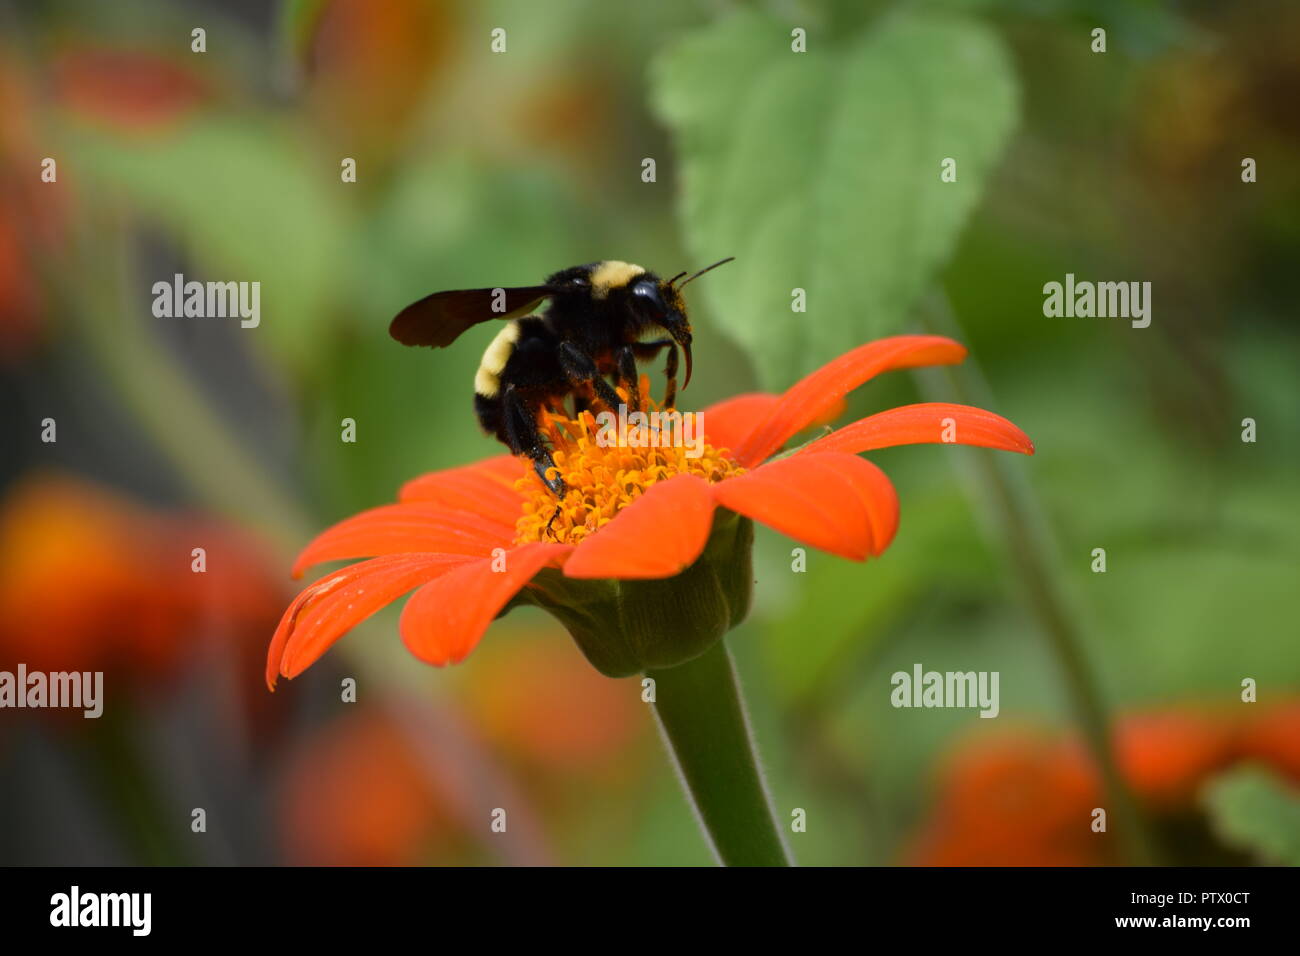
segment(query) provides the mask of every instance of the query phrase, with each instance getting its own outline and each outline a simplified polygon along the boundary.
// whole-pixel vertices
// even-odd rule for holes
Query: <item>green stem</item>
[[[789,866],[791,861],[782,840],[759,766],[733,662],[722,639],[701,656],[676,667],[646,672],[655,682],[655,713],[666,744],[679,772],[680,778],[715,854],[725,866]]]
[[[1001,517],[997,525],[1005,530],[1010,558],[1021,579],[1027,598],[1063,676],[1069,699],[1086,742],[1097,765],[1112,806],[1111,817],[1134,865],[1153,865],[1154,850],[1143,815],[1116,762],[1106,708],[1083,649],[1081,637],[1053,581],[1015,492],[990,452],[977,453],[980,478]]]

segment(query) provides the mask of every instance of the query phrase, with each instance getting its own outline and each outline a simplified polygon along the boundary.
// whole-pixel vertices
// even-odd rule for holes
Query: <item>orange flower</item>
[[[930,866],[1090,866],[1118,863],[1118,852],[1108,833],[1094,833],[1090,826],[1093,808],[1105,805],[1099,773],[1077,738],[1017,731],[984,738],[951,756],[942,770],[939,796],[921,832],[904,853],[908,862]],[[1120,770],[1160,833],[1168,835],[1164,849],[1183,865],[1220,861],[1197,803],[1202,787],[1219,773],[1245,761],[1256,761],[1292,780],[1300,779],[1295,741],[1300,738],[1300,701],[1287,700],[1275,707],[1257,711],[1254,706],[1232,710],[1184,706],[1126,715],[1116,722],[1114,739]]]
[[[141,687],[158,685],[194,657],[201,634],[215,626],[225,626],[242,638],[251,637],[274,621],[282,595],[268,575],[270,564],[261,546],[223,523],[199,516],[175,516],[148,510],[113,492],[89,482],[53,473],[20,479],[0,502],[0,668],[11,669],[22,661],[33,671],[101,670],[126,683]],[[204,547],[208,564],[204,573],[193,572],[192,548]]]
[[[103,123],[116,130],[145,132],[166,129],[192,113],[211,96],[208,85],[200,75],[189,67],[188,60],[144,50],[133,50],[94,46],[76,46],[62,53],[52,66],[53,84],[58,100],[76,115]]]
[[[1253,716],[1242,728],[1239,741],[1240,752],[1243,759],[1263,762],[1300,787],[1300,698],[1289,698],[1274,706],[1261,706],[1258,712],[1252,704],[1248,712]]]
[[[330,138],[353,147],[364,145],[364,156],[387,159],[398,149],[454,46],[456,11],[446,0],[389,0],[378,5],[367,0],[331,0],[301,7],[294,26],[295,40],[306,76],[306,111]]]
[[[572,647],[549,639],[560,629],[553,625],[518,629],[508,640],[483,647],[476,659],[474,679],[461,685],[458,697],[466,713],[491,746],[491,752],[510,755],[527,768],[529,781],[536,781],[548,771],[557,771],[566,782],[573,778],[566,772],[581,768],[587,773],[609,769],[625,777],[627,768],[619,765],[640,734],[649,727],[644,705],[626,687],[596,674]]]
[[[45,296],[41,281],[44,259],[59,252],[64,238],[71,189],[63,182],[57,189],[31,172],[31,164],[47,154],[41,145],[50,138],[44,126],[40,83],[17,66],[25,59],[6,46],[0,46],[0,361],[23,359],[40,340],[44,324]]]
[[[1083,750],[1072,743],[1048,739],[1026,732],[1014,732],[983,741],[951,758],[944,769],[942,789],[924,830],[904,854],[907,862],[927,866],[1079,866],[1105,863],[1110,847],[1108,836],[1091,831],[1089,811],[1100,803],[1101,787]]]
[[[1116,754],[1120,769],[1138,796],[1160,810],[1172,812],[1184,810],[1193,805],[1200,784],[1238,759],[1240,728],[1221,713],[1200,712],[1189,708],[1131,715],[1119,722],[1116,732]]]
[[[294,574],[323,561],[371,557],[314,582],[290,604],[270,644],[266,680],[297,676],[358,622],[413,589],[399,624],[404,643],[415,656],[436,666],[459,662],[471,651],[495,616],[516,603],[537,603],[561,620],[599,671],[613,677],[676,664],[700,654],[745,615],[752,581],[749,559],[750,518],[814,547],[858,561],[883,552],[895,536],[899,515],[897,493],[884,473],[857,453],[899,444],[951,442],[1032,453],[1033,445],[1020,429],[997,415],[972,407],[936,403],[913,405],[880,412],[773,459],[792,436],[837,412],[844,395],[883,371],[960,362],[967,351],[954,341],[936,336],[899,336],[862,345],[812,373],[781,395],[747,393],[683,418],[683,427],[702,427],[705,441],[695,458],[683,447],[636,447],[602,440],[590,412],[577,419],[546,415],[555,461],[569,492],[558,506],[528,463],[507,455],[415,479],[403,486],[398,503],[369,510],[331,527],[307,546],[295,563]]]
[[[456,828],[448,797],[437,776],[444,769],[425,760],[386,712],[372,708],[345,715],[317,730],[291,758],[277,798],[277,819],[287,861],[294,865],[331,866],[411,866],[430,856],[438,858],[453,847]]]

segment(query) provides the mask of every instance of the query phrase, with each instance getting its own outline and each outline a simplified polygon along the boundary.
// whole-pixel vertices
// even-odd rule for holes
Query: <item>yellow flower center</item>
[[[714,483],[744,473],[726,449],[717,449],[704,443],[702,414],[661,409],[657,403],[643,397],[637,410],[583,412],[573,419],[561,412],[545,411],[540,422],[543,433],[549,437],[556,468],[567,490],[561,501],[539,479],[530,460],[524,459],[525,474],[515,485],[526,498],[516,526],[516,543],[551,542],[575,544],[613,519],[616,514],[657,482],[682,474],[692,474]],[[640,392],[647,395],[648,379],[642,378]],[[626,399],[625,389],[618,392]]]

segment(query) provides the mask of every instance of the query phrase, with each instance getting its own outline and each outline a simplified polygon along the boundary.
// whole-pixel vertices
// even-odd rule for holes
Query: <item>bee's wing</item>
[[[550,286],[538,286],[447,291],[431,294],[406,307],[392,320],[389,330],[392,337],[404,345],[446,347],[473,325],[489,320],[515,318],[529,313],[542,301],[554,293]]]

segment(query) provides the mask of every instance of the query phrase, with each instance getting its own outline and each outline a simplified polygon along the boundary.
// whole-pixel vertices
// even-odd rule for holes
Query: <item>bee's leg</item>
[[[590,386],[595,396],[612,411],[616,411],[622,400],[616,391],[601,375],[593,359],[567,341],[559,345],[558,356],[562,368],[571,384],[577,385],[582,384]]]
[[[639,392],[639,378],[636,365],[636,357],[632,346],[628,345],[620,349],[617,356],[618,372],[620,383],[625,385],[629,395],[628,402],[629,408],[636,410],[641,409],[641,402]]]
[[[559,498],[563,498],[567,488],[558,473],[548,479],[547,470],[556,467],[550,451],[537,425],[535,414],[528,407],[513,386],[508,386],[503,397],[507,441],[514,454],[529,457],[533,462],[535,470],[546,486]]]
[[[637,359],[644,360],[653,360],[663,348],[669,350],[664,372],[666,380],[665,394],[662,406],[666,409],[674,408],[677,389],[677,378],[679,363],[679,355],[676,343],[671,338],[635,344],[632,348]]]
[[[670,409],[675,407],[677,388],[677,378],[679,362],[679,352],[675,342],[669,342],[667,346],[668,352],[665,368],[666,383],[663,404],[663,408]]]

